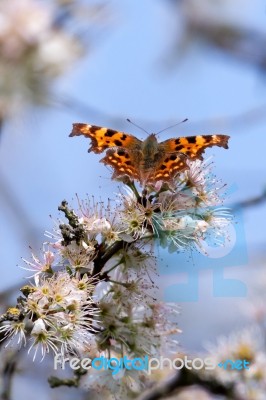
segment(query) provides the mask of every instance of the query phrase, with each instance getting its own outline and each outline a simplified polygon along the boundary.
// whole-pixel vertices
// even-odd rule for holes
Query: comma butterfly
[[[158,142],[155,134],[151,134],[143,141],[130,134],[110,129],[82,123],[74,123],[70,137],[82,135],[91,139],[91,146],[88,151],[96,153],[100,153],[108,149],[104,158],[100,160],[106,165],[110,165],[114,170],[112,178],[115,179],[120,178],[126,175],[130,178],[138,180],[142,185],[147,184],[153,184],[159,181],[170,182],[175,178],[177,174],[189,168],[186,162],[187,159],[194,160],[199,159],[203,159],[202,154],[207,147],[218,146],[228,148],[229,135],[203,135],[173,138],[162,142]]]

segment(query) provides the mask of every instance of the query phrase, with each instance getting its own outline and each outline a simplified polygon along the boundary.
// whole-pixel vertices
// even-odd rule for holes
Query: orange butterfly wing
[[[114,179],[127,175],[132,179],[136,179],[139,180],[140,178],[138,170],[137,170],[133,164],[132,160],[128,153],[123,149],[119,149],[115,150],[113,149],[109,149],[106,153],[105,157],[100,160],[102,162],[106,165],[110,165],[114,170],[114,172],[112,176],[112,179]]]
[[[175,153],[179,152],[186,155],[191,159],[203,159],[202,154],[206,148],[214,146],[218,146],[223,147],[226,149],[228,148],[228,141],[230,137],[226,135],[197,135],[199,136],[182,137],[170,139],[160,143],[160,147],[161,145],[167,153]]]
[[[152,181],[155,182],[161,180],[166,181],[170,181],[180,172],[184,171],[184,170],[189,168],[186,162],[187,158],[185,154],[177,153],[179,154],[168,154],[160,164],[157,169],[156,169],[152,178]]]
[[[110,165],[114,170],[112,178],[118,178],[126,175],[143,183],[154,183],[160,180],[169,182],[175,178],[177,174],[189,168],[187,164],[187,159],[203,159],[202,155],[206,148],[214,146],[218,146],[228,148],[229,135],[201,135],[195,136],[174,138],[158,143],[153,133],[143,142],[132,135],[107,128],[81,123],[74,123],[70,136],[77,136],[82,135],[91,139],[91,146],[88,151],[92,151],[96,153],[100,153],[107,149],[106,155],[101,161],[106,165]]]
[[[72,131],[69,136],[77,136],[82,135],[91,139],[91,146],[88,150],[89,152],[100,153],[106,149],[115,147],[119,148],[121,147],[135,150],[140,148],[142,142],[134,136],[126,133],[114,130],[93,125],[86,124],[80,123],[74,123]]]

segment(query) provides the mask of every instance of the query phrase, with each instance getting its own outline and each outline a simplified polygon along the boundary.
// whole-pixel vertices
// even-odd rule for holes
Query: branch
[[[56,388],[62,386],[72,387],[76,387],[76,389],[79,385],[80,380],[82,376],[87,374],[88,372],[89,371],[81,368],[74,372],[74,376],[73,378],[69,378],[63,379],[65,378],[59,378],[55,376],[51,376],[48,380],[49,383],[51,388]]]
[[[193,6],[194,2],[189,2],[185,0],[171,0],[175,8],[175,12],[180,14],[183,19],[184,30],[183,37],[179,38],[176,47],[182,50],[190,43],[194,41],[198,42],[202,40],[209,45],[217,49],[242,62],[250,64],[264,71],[266,70],[266,53],[265,48],[266,40],[266,36],[263,31],[256,30],[252,28],[246,28],[241,22],[237,23],[231,23],[226,19],[228,11],[221,6],[217,5],[211,5],[209,10],[206,2],[201,9]],[[224,21],[222,18],[224,12]],[[218,13],[220,14],[218,19]]]
[[[147,391],[137,399],[139,400],[156,400],[161,399],[168,395],[170,395],[177,391],[179,392],[185,388],[193,385],[197,385],[207,390],[211,393],[217,395],[222,395],[226,396],[232,400],[241,400],[235,396],[233,392],[234,386],[231,384],[225,385],[216,380],[212,376],[208,379],[199,375],[199,374],[185,368],[184,368],[174,375],[160,383],[153,388]]]
[[[114,243],[103,255],[101,251],[99,251],[97,256],[94,260],[94,268],[92,274],[92,276],[94,276],[101,272],[104,266],[107,262],[114,255],[125,246],[129,246],[130,244],[122,240]]]
[[[17,196],[12,190],[9,183],[5,178],[0,171],[0,183],[1,189],[0,194],[0,198],[10,210],[17,224],[23,234],[23,239],[29,243],[33,246],[37,247],[36,237],[38,237],[39,229],[31,222],[31,218],[27,211],[23,206],[21,201],[17,197]]]
[[[16,365],[18,360],[18,356],[17,352],[14,352],[5,363],[3,370],[2,376],[3,380],[3,386],[1,394],[0,392],[1,398],[3,400],[11,400],[11,393],[12,381],[14,374],[16,371]]]
[[[252,125],[262,123],[266,118],[266,104],[262,104],[257,106],[236,114],[230,115],[226,115],[214,116],[206,119],[194,121],[190,121],[186,124],[182,124],[182,129],[184,133],[187,132],[190,134],[194,131],[196,132],[200,130],[204,131],[219,130],[222,124],[223,130],[228,126],[247,127],[247,125]],[[75,112],[80,119],[84,118],[84,122],[93,123],[97,124],[97,120],[110,128],[128,131],[130,127],[126,119],[120,116],[108,114],[103,110],[94,107],[75,98],[73,98],[65,94],[62,99],[59,96],[53,103],[53,105],[58,108],[62,108],[69,111]],[[181,120],[183,116],[175,116],[162,121],[142,119],[137,119],[139,125],[143,126],[148,132],[158,131],[162,128],[175,124],[180,117]]]
[[[258,205],[261,204],[266,201],[266,190],[264,190],[261,195],[256,196],[242,201],[235,204],[231,207],[233,211],[234,210],[237,210],[243,208],[253,207]]]
[[[4,122],[3,118],[0,117],[0,140],[3,132],[3,128]]]

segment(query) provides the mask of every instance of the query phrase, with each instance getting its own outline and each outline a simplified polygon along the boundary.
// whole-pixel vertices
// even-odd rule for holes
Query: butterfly
[[[116,179],[128,176],[130,179],[137,180],[143,185],[148,184],[155,184],[157,181],[170,182],[181,172],[189,168],[187,164],[187,160],[203,159],[202,155],[206,148],[214,146],[218,146],[228,148],[229,135],[203,135],[173,138],[159,143],[156,137],[156,134],[152,133],[143,141],[130,134],[111,129],[83,123],[74,123],[70,137],[82,135],[91,139],[91,146],[88,151],[92,151],[97,154],[107,150],[105,157],[100,160],[103,163],[112,167],[114,171],[112,179]]]

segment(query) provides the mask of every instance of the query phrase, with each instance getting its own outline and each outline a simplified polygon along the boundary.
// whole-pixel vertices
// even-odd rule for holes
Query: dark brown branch
[[[0,394],[2,400],[11,400],[11,394],[12,382],[14,375],[16,371],[16,366],[18,359],[18,355],[15,351],[15,353],[13,353],[5,363],[3,370],[2,376],[3,380],[3,385],[2,390]]]
[[[218,395],[222,395],[233,400],[241,400],[234,395],[234,388],[232,384],[228,385],[223,384],[216,380],[212,377],[208,379],[204,377],[199,374],[185,368],[184,368],[173,376],[165,380],[143,394],[139,396],[138,400],[156,400],[161,399],[168,395],[175,394],[188,387],[193,385],[197,385],[213,394]]]
[[[266,68],[266,51],[265,53],[266,36],[260,32],[231,25],[224,23],[217,23],[217,21],[209,21],[206,19],[196,19],[189,20],[189,28],[195,36],[200,36],[210,44],[233,57],[245,62],[252,64],[257,67],[264,69]]]
[[[178,51],[176,52],[180,58],[179,49],[183,50],[192,42],[199,43],[200,40],[206,44],[215,48],[233,58],[238,60],[243,63],[247,63],[264,71],[266,70],[266,53],[265,48],[266,40],[266,36],[262,30],[247,27],[239,21],[231,23],[226,17],[228,11],[224,9],[224,19],[213,16],[212,10],[220,14],[223,13],[222,6],[214,4],[210,6],[211,10],[208,12],[208,6],[202,9],[195,7],[185,0],[173,0],[169,3],[174,5],[174,13],[179,14],[183,20],[184,32],[180,40],[180,30],[178,30],[177,38],[175,46]]]
[[[79,387],[79,383],[82,376],[88,373],[88,370],[87,370],[80,368],[74,372],[74,376],[73,378],[69,378],[63,379],[65,378],[59,378],[55,376],[51,376],[48,380],[49,383],[51,388],[56,388],[61,386],[74,387]]]
[[[210,118],[202,120],[192,121],[192,120],[187,123],[182,125],[182,129],[183,133],[193,134],[200,130],[205,131],[219,130],[222,124],[222,129],[229,129],[226,127],[230,126],[230,130],[234,126],[238,128],[242,126],[246,128],[249,125],[253,125],[263,123],[266,118],[266,104],[262,104],[248,110],[232,115],[226,115],[214,116]],[[74,110],[81,118],[85,118],[84,122],[96,123],[97,120],[104,121],[104,125],[114,129],[118,129],[128,131],[131,129],[125,119],[115,115],[107,115],[105,111],[93,108],[88,104],[83,103],[79,100],[74,98],[68,98],[68,100],[60,102],[60,106],[66,109]],[[181,115],[162,121],[138,119],[138,123],[150,132],[157,131],[174,123],[183,117]]]
[[[3,118],[0,117],[0,140],[3,132],[3,128],[4,122]]]
[[[115,242],[103,255],[100,249],[97,256],[94,260],[94,268],[92,274],[94,276],[100,273],[101,273],[102,270],[107,261],[115,254],[120,250],[122,250],[125,246],[129,246],[131,244],[122,240]]]
[[[261,204],[265,202],[266,200],[266,189],[261,195],[253,197],[254,198],[247,199],[237,203],[231,207],[233,211],[234,210],[237,210],[242,208],[253,207]]]
[[[13,191],[9,183],[0,172],[0,185],[1,189],[0,194],[0,201],[2,197],[2,202],[4,202],[5,206],[9,208],[12,216],[18,227],[21,231],[24,240],[31,244],[32,246],[37,247],[38,243],[36,239],[38,236],[39,231],[37,227],[31,222],[31,218],[27,211],[23,206],[21,200],[20,202],[16,195]]]

